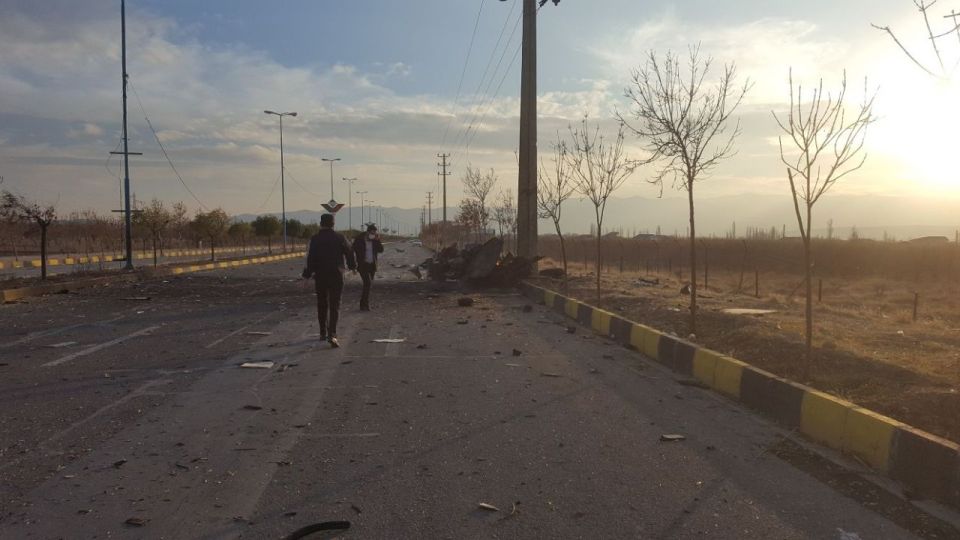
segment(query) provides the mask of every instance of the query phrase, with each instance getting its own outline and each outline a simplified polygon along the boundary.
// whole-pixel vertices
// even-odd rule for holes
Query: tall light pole
[[[285,211],[284,159],[283,144],[283,116],[297,117],[297,112],[284,112],[280,113],[265,109],[264,113],[268,115],[274,115],[279,118],[280,128],[280,143],[281,165],[281,188],[282,210],[283,247],[283,252],[287,252],[287,223]]]
[[[361,227],[363,226],[364,222],[364,196],[369,192],[367,191],[360,191],[356,192],[361,196]]]
[[[354,182],[358,180],[357,178],[343,178],[342,180],[348,183],[348,198],[349,226],[349,230],[353,231],[352,226],[352,186]]]
[[[331,197],[331,201],[335,200],[334,193],[333,168],[334,162],[341,161],[341,158],[322,158],[322,162],[330,162],[330,177]]]

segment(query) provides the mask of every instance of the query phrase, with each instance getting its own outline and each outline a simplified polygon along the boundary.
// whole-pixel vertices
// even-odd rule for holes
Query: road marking
[[[88,416],[72,424],[68,427],[38,444],[38,449],[43,450],[47,450],[48,445],[64,437],[77,429],[102,415],[110,410],[119,406],[138,397],[152,394],[148,390],[153,387],[168,384],[174,381],[167,379],[161,379],[159,380],[149,381],[132,392],[121,398],[113,402],[102,407]],[[17,458],[4,464],[0,465],[0,472],[20,464],[24,459],[33,454],[27,454],[22,457]]]
[[[386,345],[384,357],[395,357],[399,356],[400,350],[400,343],[390,343]],[[393,325],[390,330],[389,335],[390,339],[399,339],[400,335],[400,325]]]
[[[223,337],[216,340],[212,342],[208,345],[203,348],[208,349],[215,347],[224,341],[233,337],[260,323],[274,314],[274,312],[272,312],[250,324],[234,331]]]
[[[85,356],[124,342],[130,339],[142,336],[160,328],[160,326],[154,326],[145,328],[133,333],[108,342],[93,346],[73,354],[65,356],[59,359],[43,364],[42,367],[52,367],[60,365],[73,360],[77,358]]]
[[[60,334],[79,328],[89,326],[95,326],[107,324],[118,320],[125,317],[122,315],[112,319],[95,322],[87,322],[54,329],[31,333],[24,337],[14,342],[4,344],[0,344],[0,349],[10,348],[20,344],[35,340]]]

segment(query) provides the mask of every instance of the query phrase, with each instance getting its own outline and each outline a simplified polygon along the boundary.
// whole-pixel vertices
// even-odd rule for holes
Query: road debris
[[[429,347],[425,344],[421,344],[416,347],[419,350],[424,350],[428,348]]]
[[[578,329],[574,326],[567,326],[566,331],[569,334],[575,334],[577,330]]]
[[[458,307],[472,307],[475,302],[473,298],[469,297],[462,297],[457,300]]]
[[[263,407],[255,405],[246,405],[242,408],[245,410],[256,411],[262,410],[264,408]]]
[[[547,268],[539,271],[539,276],[555,279],[562,279],[565,275],[563,268]]]
[[[122,459],[117,461],[112,464],[113,468],[118,469],[119,469],[129,461],[125,459]]]
[[[487,503],[482,502],[478,504],[478,508],[482,510],[484,510],[492,512],[500,512],[500,509],[495,506],[492,505]]]
[[[126,525],[132,527],[142,527],[146,525],[146,520],[142,518],[138,517],[130,517],[123,523]]]
[[[271,332],[257,331],[249,331],[244,334],[250,336],[269,336],[273,334]]]
[[[405,343],[408,340],[405,338],[378,338],[380,339],[375,339],[371,341],[372,343],[393,344]]]
[[[249,369],[272,369],[275,365],[275,363],[271,361],[263,361],[261,362],[248,362],[240,364],[240,368]]]
[[[426,260],[421,266],[427,269],[429,278],[436,281],[465,280],[477,284],[488,286],[510,286],[518,283],[529,275],[533,265],[540,258],[532,259],[517,257],[510,253],[501,256],[504,244],[502,238],[493,238],[482,244],[469,245],[460,251],[455,244],[442,249],[435,257]]]
[[[68,347],[73,346],[78,344],[77,342],[73,341],[68,341],[70,342],[65,342],[47,345],[45,347],[47,348],[56,349]]]
[[[512,353],[514,357],[520,356],[523,354],[522,351],[521,351],[517,349],[513,349]]]
[[[660,442],[678,442],[686,440],[686,438],[684,435],[676,434],[663,434],[660,438]]]
[[[765,309],[741,308],[727,308],[722,310],[721,309],[722,313],[733,315],[746,315],[761,316],[769,314],[777,313],[777,310]]]
[[[548,372],[541,372],[541,376],[555,378],[561,378],[564,376],[559,374]]]
[[[348,521],[332,521],[308,525],[297,530],[285,537],[285,540],[298,540],[322,531],[344,530],[348,530],[352,524]]]
[[[137,296],[135,297],[127,297],[121,298],[121,300],[126,301],[135,301],[139,302],[146,301],[150,301],[152,297],[146,296]]]
[[[524,305],[522,309],[523,313],[531,313],[533,310],[533,306],[528,304],[526,305]]]

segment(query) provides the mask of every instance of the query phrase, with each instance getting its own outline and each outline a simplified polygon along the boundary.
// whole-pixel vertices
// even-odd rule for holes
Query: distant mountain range
[[[833,219],[834,237],[847,238],[855,227],[860,237],[881,239],[886,235],[901,240],[924,236],[939,235],[954,239],[955,231],[960,229],[960,198],[902,197],[871,195],[826,195],[815,208],[814,224],[815,234],[826,235],[828,220]],[[786,230],[788,236],[799,236],[792,203],[788,196],[756,195],[749,194],[698,199],[696,203],[696,219],[698,236],[723,236],[732,230],[735,222],[737,234],[741,237],[750,228]],[[686,199],[680,197],[658,198],[633,197],[609,200],[604,223],[604,231],[620,230],[623,234],[656,233],[658,226],[663,235],[686,234],[688,223]],[[594,221],[593,206],[585,200],[577,199],[566,202],[562,227],[565,233],[588,233]],[[415,231],[420,223],[421,209],[389,207],[383,209],[406,232]],[[307,210],[288,212],[288,217],[307,223],[318,222],[323,212]],[[338,229],[347,229],[348,212],[345,208],[338,216]],[[540,220],[540,234],[550,234],[554,230],[552,222]],[[355,209],[353,217],[354,228],[359,228],[360,220],[359,209]],[[251,222],[257,215],[245,214],[235,218]],[[449,207],[447,219],[454,220],[458,210]],[[441,209],[433,209],[433,221],[440,221]]]

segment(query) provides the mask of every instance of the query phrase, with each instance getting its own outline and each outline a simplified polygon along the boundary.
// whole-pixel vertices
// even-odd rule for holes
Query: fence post
[[[755,297],[758,298],[760,297],[759,292],[759,270],[755,268]]]

